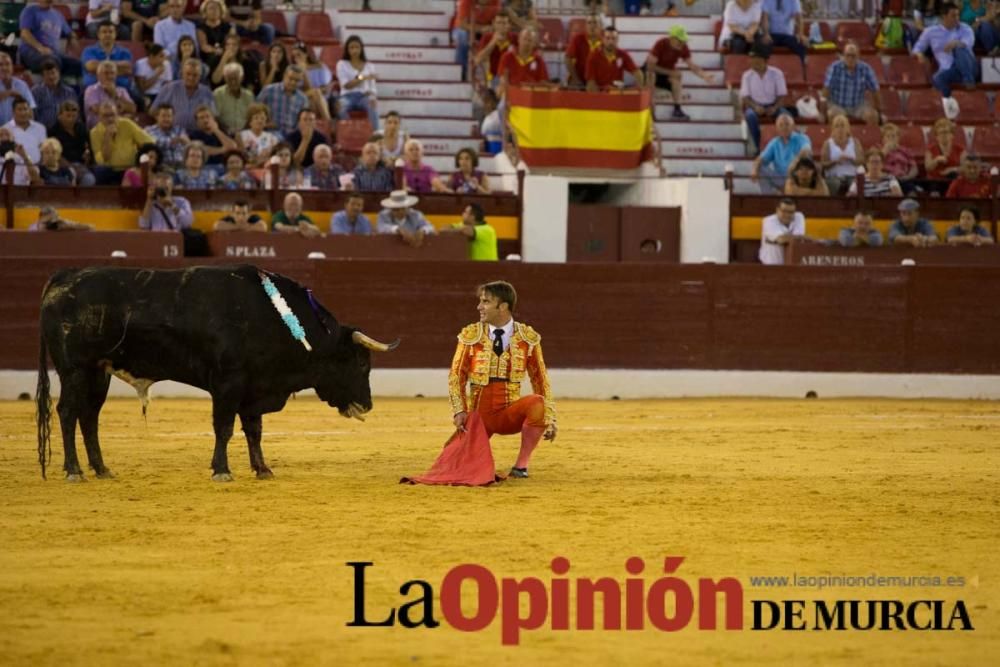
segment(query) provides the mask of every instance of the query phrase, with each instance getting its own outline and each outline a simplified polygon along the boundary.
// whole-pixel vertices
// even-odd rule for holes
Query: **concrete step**
[[[435,47],[431,46],[418,46],[420,47],[402,45],[386,46],[373,46],[366,44],[365,48],[366,56],[373,61],[382,61],[420,63],[440,63],[453,64],[455,59],[455,50],[446,46]]]
[[[656,122],[656,128],[659,136],[664,139],[696,139],[708,141],[742,141],[742,132],[740,124],[729,123],[666,122]]]
[[[466,100],[471,98],[472,92],[471,85],[466,83],[440,82],[393,81],[381,79],[377,81],[379,98],[431,99],[433,98],[458,99]]]
[[[664,36],[672,25],[683,25],[689,33],[712,33],[715,19],[705,16],[664,17],[659,16],[618,16],[615,22],[620,34],[631,33],[657,33]],[[683,7],[683,2],[677,4]]]
[[[735,193],[742,194],[760,194],[759,184],[754,182],[748,177],[734,177],[733,182],[733,189]]]
[[[455,0],[377,0],[371,5],[379,11],[401,12],[420,11],[436,11],[453,13],[455,9]],[[341,10],[357,10],[361,3],[357,0],[325,0],[327,7],[334,7]]]
[[[702,87],[688,86],[683,87],[682,103],[705,104],[731,104],[731,95],[728,90],[720,87],[708,87],[703,85]],[[657,101],[662,99],[665,103],[671,100],[669,93],[657,93]],[[382,85],[379,81],[379,90],[382,91]]]
[[[368,12],[345,10],[340,10],[339,15],[342,28],[349,33],[355,32],[360,28],[394,28],[404,26],[410,28],[421,28],[435,30],[447,30],[450,22],[450,15],[442,12],[404,12],[376,11]]]
[[[438,171],[442,176],[449,175],[456,170],[454,162],[454,155],[428,155],[425,151],[424,162]],[[495,170],[493,157],[485,156],[480,156],[479,169],[487,173],[493,173]]]
[[[438,137],[418,136],[423,145],[425,154],[428,155],[447,155],[454,156],[457,151],[463,148],[469,147],[474,149],[478,152],[480,149],[481,139],[473,137],[452,137],[444,136]]]
[[[356,30],[349,30],[345,27],[342,37],[343,42],[351,34],[357,34],[366,46],[366,54],[370,57],[371,47],[375,45],[422,46],[438,46],[447,47],[449,43],[449,34],[447,30],[441,30],[421,29],[409,30],[393,28],[360,28]]]
[[[733,165],[734,174],[740,176],[749,176],[753,160],[748,159],[726,158],[664,158],[663,163],[669,175],[712,176],[724,176],[726,165]]]
[[[733,122],[735,118],[735,113],[734,108],[730,105],[710,105],[684,104],[683,107],[685,112],[690,116],[693,121],[729,121]],[[671,120],[670,115],[673,109],[672,105],[664,104],[656,105],[654,117],[657,121],[668,122],[676,122]]]
[[[430,63],[419,64],[382,61],[378,62],[373,60],[378,76],[393,80],[407,80],[423,82],[437,81],[460,82],[461,74],[460,66],[456,64]]]
[[[465,138],[472,137],[474,128],[479,126],[471,120],[465,120],[449,118],[408,116],[403,115],[403,128],[411,137],[418,138],[424,136],[445,137],[458,137]],[[387,105],[386,110],[390,110]]]
[[[629,34],[621,34],[619,40],[619,47],[631,52],[638,51],[649,52],[655,43],[666,35],[646,33],[633,33]],[[689,34],[688,48],[693,52],[709,52],[715,49],[715,36],[710,32],[705,34]]]
[[[395,98],[389,99],[379,96],[379,108],[387,110],[392,109],[404,116],[413,115],[435,116],[468,120],[472,121],[472,102],[468,100],[416,99]]]
[[[684,141],[668,140],[662,142],[662,156],[667,157],[689,158],[704,157],[721,157],[742,159],[746,157],[746,145],[741,141],[706,141],[690,140]]]

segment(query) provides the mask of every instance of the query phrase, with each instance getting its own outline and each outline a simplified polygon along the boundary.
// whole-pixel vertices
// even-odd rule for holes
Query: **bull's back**
[[[151,379],[178,379],[191,382],[192,366],[211,361],[213,335],[222,335],[213,323],[234,322],[228,311],[241,301],[241,292],[250,292],[248,285],[256,275],[254,267],[196,267],[180,270],[154,270],[118,267],[95,267],[61,271],[51,278],[43,293],[41,311],[42,332],[56,366],[92,366],[109,362],[116,368],[129,370]]]

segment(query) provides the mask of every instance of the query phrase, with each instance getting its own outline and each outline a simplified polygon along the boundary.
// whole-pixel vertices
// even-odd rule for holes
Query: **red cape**
[[[496,472],[489,439],[481,418],[477,412],[472,412],[466,422],[464,431],[457,430],[446,443],[443,450],[429,471],[422,475],[402,478],[399,483],[418,484],[483,486],[504,480]]]

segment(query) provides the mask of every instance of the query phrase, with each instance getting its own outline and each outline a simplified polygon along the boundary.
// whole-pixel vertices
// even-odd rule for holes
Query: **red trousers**
[[[477,408],[489,436],[495,434],[508,435],[521,433],[525,426],[544,429],[545,421],[544,398],[538,394],[525,396],[508,405],[507,382],[491,382],[483,388],[479,396]]]

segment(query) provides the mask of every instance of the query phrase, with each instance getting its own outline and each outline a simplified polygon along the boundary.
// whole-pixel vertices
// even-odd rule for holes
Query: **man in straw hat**
[[[418,247],[422,245],[425,235],[432,235],[436,233],[435,229],[422,213],[411,208],[420,200],[415,196],[410,195],[404,190],[396,190],[391,192],[390,197],[380,200],[383,210],[378,214],[376,224],[376,232],[382,234],[399,234],[405,242],[414,247]]]
[[[662,38],[655,43],[647,57],[646,64],[649,87],[670,90],[674,105],[672,118],[678,120],[690,120],[689,116],[682,110],[681,103],[683,91],[682,86],[682,73],[677,66],[680,61],[684,61],[692,72],[708,83],[714,83],[715,78],[691,60],[692,56],[687,44],[689,37],[683,25],[670,26],[667,37]]]

